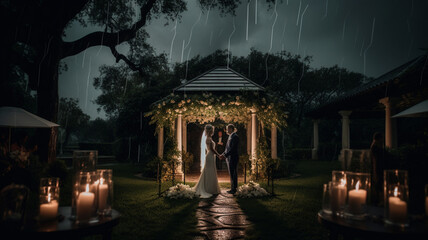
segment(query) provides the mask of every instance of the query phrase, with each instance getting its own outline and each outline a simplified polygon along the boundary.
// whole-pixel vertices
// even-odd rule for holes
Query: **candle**
[[[39,217],[41,221],[51,220],[56,218],[57,217],[58,209],[58,203],[56,200],[52,200],[51,202],[51,195],[49,192],[48,197],[48,202],[40,205],[40,212]]]
[[[394,222],[405,222],[405,221],[407,217],[407,204],[406,202],[401,200],[398,196],[398,189],[399,188],[395,187],[394,192],[394,196],[388,198],[389,206],[389,218]]]
[[[103,210],[106,208],[108,193],[108,185],[106,184],[104,184],[104,180],[102,177],[100,180],[100,184],[98,190],[98,208],[99,210]]]
[[[367,191],[363,189],[359,189],[360,181],[358,181],[356,185],[356,189],[354,190],[350,190],[348,194],[349,201],[348,199],[349,212],[356,214],[363,212],[361,211],[362,205],[366,203],[367,193]]]
[[[331,201],[331,209],[334,213],[335,212],[339,211],[340,207],[345,205],[346,197],[346,185],[345,187],[346,181],[347,180],[341,179],[341,184],[337,185],[334,185],[332,188]]]
[[[93,215],[94,207],[93,209],[95,196],[93,192],[89,192],[89,184],[87,184],[86,187],[86,192],[81,192],[78,197],[77,199],[76,206],[77,219],[80,220],[87,220]]]
[[[426,216],[428,216],[428,197],[426,197],[425,202],[425,208]]]

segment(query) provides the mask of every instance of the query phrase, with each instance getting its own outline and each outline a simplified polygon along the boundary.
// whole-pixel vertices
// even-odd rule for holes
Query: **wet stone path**
[[[216,239],[245,239],[245,229],[253,224],[248,221],[246,216],[237,203],[235,198],[232,194],[228,194],[223,188],[220,194],[208,199],[202,199],[199,204],[196,214],[198,221],[197,227],[200,232],[200,234],[194,238],[195,240]]]

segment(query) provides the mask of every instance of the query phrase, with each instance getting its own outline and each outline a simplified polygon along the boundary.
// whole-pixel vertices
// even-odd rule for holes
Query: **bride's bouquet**
[[[259,184],[252,181],[250,181],[250,182],[239,187],[236,193],[236,196],[242,198],[246,198],[259,197],[268,196],[269,194],[264,188],[260,187],[260,185]]]
[[[184,184],[179,183],[174,186],[171,187],[166,191],[165,196],[172,199],[176,199],[183,198],[192,199],[197,196],[196,195],[195,190],[188,185],[184,185]]]

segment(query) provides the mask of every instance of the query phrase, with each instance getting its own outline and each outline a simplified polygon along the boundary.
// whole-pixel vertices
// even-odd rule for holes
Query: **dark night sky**
[[[176,34],[174,39],[174,21],[165,27],[165,19],[155,20],[149,23],[146,29],[150,35],[149,41],[158,53],[166,53],[173,63],[198,55],[205,56],[219,49],[228,49],[230,40],[230,51],[233,56],[246,56],[252,47],[259,51],[274,53],[283,50],[296,54],[313,56],[312,68],[324,66],[329,67],[335,65],[373,77],[377,77],[390,70],[423,53],[419,48],[428,48],[428,0],[278,0],[276,7],[269,9],[263,0],[253,0],[249,3],[248,40],[247,39],[247,1],[243,0],[234,17],[230,16],[221,17],[217,11],[213,10],[203,13],[194,0],[189,0],[188,11],[184,12],[181,22],[177,23]],[[108,49],[100,46],[90,48],[80,54],[64,59],[68,66],[68,71],[61,74],[59,82],[59,97],[71,97],[79,99],[81,108],[93,119],[97,117],[105,118],[104,112],[96,113],[97,106],[91,102],[101,93],[92,87],[93,78],[99,75],[98,67],[103,64],[114,65],[114,58]],[[94,30],[102,30],[92,27],[84,28],[76,23],[66,31],[68,40],[77,39]],[[126,44],[117,48],[126,53]],[[257,25],[255,21],[257,1]],[[183,52],[183,39],[185,47]]]

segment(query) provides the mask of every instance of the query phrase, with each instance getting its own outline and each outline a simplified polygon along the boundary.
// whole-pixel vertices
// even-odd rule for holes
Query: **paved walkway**
[[[232,194],[228,194],[226,189],[222,189],[220,194],[214,197],[207,199],[202,199],[199,204],[196,214],[198,221],[197,227],[201,233],[194,240],[217,239],[245,239],[245,229],[253,224],[247,220],[247,217],[237,204],[236,199]]]

